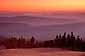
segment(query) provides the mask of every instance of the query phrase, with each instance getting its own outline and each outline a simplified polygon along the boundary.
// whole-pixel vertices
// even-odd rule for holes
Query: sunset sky
[[[16,22],[25,23],[33,25],[33,26],[37,25],[41,26],[39,25],[52,25],[59,24],[70,23],[81,22],[85,22],[84,15],[81,14],[82,11],[84,14],[85,10],[85,0],[0,0],[0,17],[9,17],[7,18],[0,18],[0,22]],[[15,14],[10,14],[10,12],[14,12],[19,13],[21,12],[22,14],[22,15],[20,14],[19,16],[21,15],[22,16],[26,16],[28,17],[16,17],[19,15]],[[3,13],[5,14],[1,14],[4,12],[8,12],[7,14]],[[64,14],[59,14],[57,13],[61,13],[64,12]],[[76,14],[80,13],[79,14],[79,15]],[[70,14],[71,13],[73,14]]]
[[[84,38],[85,34],[85,30],[84,32],[85,28],[85,0],[0,0],[0,35],[2,35],[7,34],[12,32],[23,33],[25,34],[26,31],[28,36],[28,33],[32,35],[34,35],[34,34],[40,37],[42,37],[43,40],[43,37],[49,37],[47,36],[55,33],[64,32],[73,32],[78,33],[78,34],[83,36]],[[46,39],[51,39],[51,37],[50,37]],[[62,26],[62,27],[60,26],[61,24]]]
[[[0,11],[3,12],[53,12],[57,11],[70,12],[85,12],[85,0],[0,0]]]

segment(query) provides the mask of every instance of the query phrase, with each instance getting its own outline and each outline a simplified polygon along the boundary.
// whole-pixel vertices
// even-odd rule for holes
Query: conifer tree
[[[35,38],[32,36],[31,40],[30,38],[31,47],[34,47],[35,42]]]

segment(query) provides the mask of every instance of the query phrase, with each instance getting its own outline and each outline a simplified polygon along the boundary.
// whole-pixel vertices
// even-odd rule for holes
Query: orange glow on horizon
[[[59,11],[72,12],[78,12],[76,11],[81,12],[85,12],[85,0],[34,0],[36,1],[32,0],[2,0],[4,1],[0,1],[0,11],[4,11],[15,12],[48,12],[52,11],[50,12]]]

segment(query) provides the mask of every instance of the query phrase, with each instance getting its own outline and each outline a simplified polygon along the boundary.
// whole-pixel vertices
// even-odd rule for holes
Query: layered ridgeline
[[[76,23],[70,24],[56,25],[52,25],[38,26],[33,26],[29,24],[19,23],[11,23],[13,22],[9,23],[10,22],[6,23],[8,22],[3,22],[1,23],[0,24],[0,35],[9,36],[17,36],[18,37],[22,35],[26,37],[24,38],[27,38],[31,36],[35,36],[37,38],[35,39],[42,40],[47,40],[54,39],[56,35],[56,34],[60,33],[63,34],[63,32],[68,32],[66,33],[74,32],[75,35],[80,35],[83,39],[83,41],[85,36],[84,32],[85,34],[84,28],[85,30],[85,23]]]
[[[16,36],[24,35],[26,37],[30,36],[34,36],[39,40],[47,40],[55,38],[56,34],[60,33],[63,34],[63,32],[68,32],[66,33],[74,32],[76,36],[77,35],[80,35],[84,40],[85,34],[85,30],[84,32],[85,26],[84,20],[85,16],[84,16],[85,14],[84,13],[70,14],[69,13],[63,14],[64,13],[56,14],[58,13],[51,14],[47,15],[49,14],[43,15],[45,14],[34,14],[30,13],[18,14],[13,14],[7,13],[9,14],[5,13],[7,14],[2,13],[4,14],[0,14],[0,35],[4,35],[7,36],[11,35],[13,36],[17,35]]]

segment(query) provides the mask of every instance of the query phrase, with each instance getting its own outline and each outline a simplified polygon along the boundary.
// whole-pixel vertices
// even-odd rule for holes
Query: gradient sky
[[[70,12],[85,12],[85,0],[0,0],[0,11],[3,12],[3,11],[8,12],[53,12],[57,11]]]
[[[72,31],[76,33],[80,32],[79,36],[80,35],[82,35],[84,38],[85,34],[85,30],[84,32],[85,27],[85,0],[0,0],[0,27],[0,34],[7,34],[9,31],[9,33],[12,32],[24,32],[25,34],[25,31],[29,33],[29,32],[33,32],[29,34],[33,35],[34,35],[34,34],[39,36],[39,33],[41,38],[42,36],[42,40],[44,36],[46,40],[47,35],[50,35],[55,33],[64,32],[70,32]],[[64,24],[62,25],[68,24],[68,28],[66,25],[65,27],[63,26],[59,28],[57,28],[57,25],[61,25],[59,24]],[[82,23],[78,25],[76,25],[74,24],[74,27],[73,24],[73,23]],[[8,24],[11,23],[16,23],[12,25],[13,24]],[[23,23],[26,24],[24,27]],[[20,24],[15,24],[17,23],[22,23]],[[14,13],[15,11],[17,13]],[[5,22],[3,23],[1,23],[1,22]],[[52,38],[47,38],[50,39]],[[13,13],[11,13],[12,11]],[[82,25],[83,23],[84,25]],[[45,27],[42,27],[43,26]]]
[[[39,25],[49,25],[62,24],[67,23],[65,24],[69,23],[84,22],[85,22],[85,15],[80,13],[81,12],[83,12],[84,14],[85,10],[85,0],[0,0],[0,18],[1,16],[0,21],[1,22],[16,22],[25,23],[33,25],[33,26],[37,25],[41,26]],[[20,14],[22,13],[19,14],[19,16],[28,16],[26,17],[18,17],[17,18],[18,14],[10,14],[10,12],[23,12],[25,13]],[[1,13],[2,12],[8,12],[7,14],[3,13],[5,14]],[[59,14],[57,13],[61,13],[64,12],[64,14]],[[27,15],[25,12],[30,12],[32,13],[27,13]],[[6,18],[1,18],[3,17],[8,17]],[[34,13],[34,12],[38,12],[39,13]],[[73,14],[70,14],[71,13]]]

